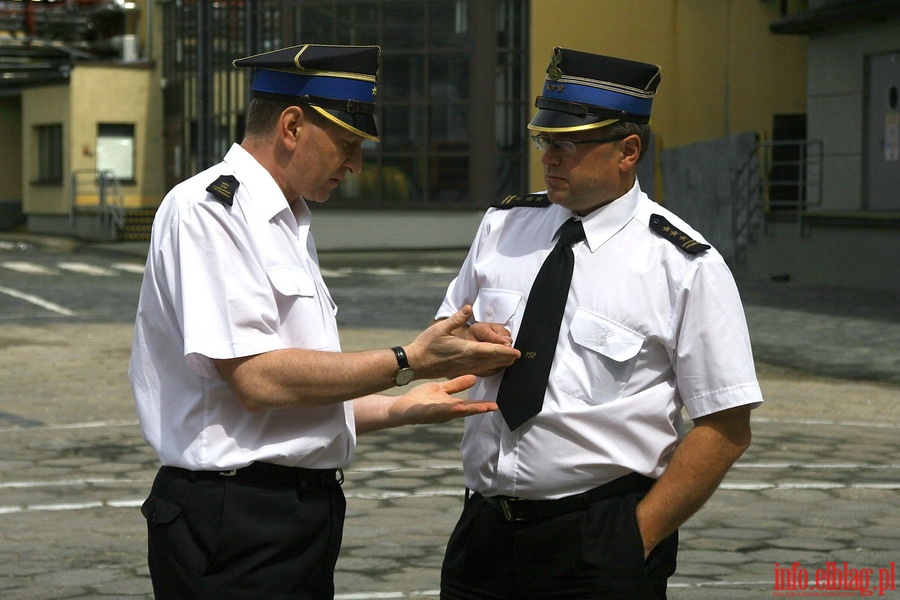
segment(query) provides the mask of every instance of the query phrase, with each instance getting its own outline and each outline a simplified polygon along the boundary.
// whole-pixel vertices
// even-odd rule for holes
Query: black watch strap
[[[395,354],[398,365],[399,368],[404,369],[410,367],[409,363],[408,358],[404,350],[401,346],[396,346],[391,349]]]

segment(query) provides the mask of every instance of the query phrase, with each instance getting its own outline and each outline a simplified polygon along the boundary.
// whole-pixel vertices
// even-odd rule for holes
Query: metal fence
[[[813,140],[759,141],[754,131],[667,150],[660,153],[660,162],[664,181],[666,205],[693,226],[728,259],[743,260],[746,250],[764,224],[766,215],[780,215],[797,223],[799,232],[803,232],[803,216],[808,208],[821,205],[823,143]]]
[[[98,230],[108,230],[109,239],[118,239],[119,233],[124,225],[124,197],[118,180],[112,171],[107,170],[99,171],[87,169],[73,171],[71,175],[71,190],[69,198],[69,221],[71,227],[75,227],[78,212],[96,212],[97,226]]]

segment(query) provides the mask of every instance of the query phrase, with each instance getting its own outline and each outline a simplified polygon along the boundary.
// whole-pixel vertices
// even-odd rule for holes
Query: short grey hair
[[[620,136],[624,137],[635,134],[639,136],[641,141],[641,151],[638,160],[640,163],[649,147],[652,135],[652,131],[649,124],[642,124],[629,122],[621,120],[602,128],[602,137],[615,137]]]
[[[319,126],[324,119],[311,107],[294,99],[278,99],[267,97],[253,96],[249,103],[246,114],[245,136],[258,137],[267,135],[275,125],[283,111],[292,106],[299,106],[303,111],[304,117]]]

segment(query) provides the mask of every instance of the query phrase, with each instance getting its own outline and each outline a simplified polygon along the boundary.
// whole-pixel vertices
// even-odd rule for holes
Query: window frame
[[[49,123],[34,125],[34,133],[36,149],[35,156],[37,163],[35,171],[36,177],[31,183],[35,185],[57,186],[64,184],[64,153],[63,138],[64,132],[62,123]]]
[[[127,138],[131,140],[130,149],[130,173],[120,174],[113,172],[114,176],[119,183],[128,185],[132,185],[136,184],[137,149],[136,140],[136,127],[135,123],[102,123],[97,123],[97,142],[96,151],[97,163],[96,168],[98,172],[105,171],[111,169],[104,169],[101,163],[101,156],[104,150],[103,143],[100,141],[104,138]],[[119,135],[104,135],[104,129],[109,133],[119,133]],[[130,135],[120,135],[125,131]]]

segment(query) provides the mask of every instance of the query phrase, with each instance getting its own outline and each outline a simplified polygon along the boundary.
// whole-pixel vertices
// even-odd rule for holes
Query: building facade
[[[900,107],[897,100],[900,87],[900,3],[890,0],[811,0],[808,4],[785,12],[769,26],[771,31],[780,37],[807,40],[806,141],[818,145],[821,159],[807,163],[810,171],[805,174],[807,197],[797,211],[776,212],[767,216],[766,230],[742,267],[753,278],[775,277],[799,283],[891,290],[900,293],[900,265],[896,259],[900,252]]]
[[[540,158],[528,143],[527,125],[553,48],[559,46],[652,62],[662,66],[662,83],[654,105],[654,143],[639,175],[643,187],[661,203],[692,203],[691,182],[734,169],[714,154],[688,167],[679,183],[661,168],[667,152],[739,137],[755,140],[761,182],[757,203],[765,218],[741,255],[737,268],[754,277],[787,276],[802,282],[822,281],[831,269],[821,247],[844,248],[843,237],[887,254],[896,252],[898,197],[895,163],[897,3],[891,0],[650,0],[626,3],[603,0],[180,0],[129,2],[116,0],[0,2],[0,29],[11,39],[50,38],[55,58],[43,58],[54,77],[18,84],[0,78],[1,142],[22,159],[0,166],[0,175],[10,180],[0,196],[0,206],[19,202],[28,230],[91,237],[123,227],[95,217],[115,204],[125,215],[153,210],[171,185],[216,161],[241,135],[249,74],[231,68],[232,58],[296,43],[379,44],[383,49],[378,118],[384,142],[365,144],[363,173],[346,179],[314,216],[317,244],[324,250],[465,248],[486,206],[499,197],[543,189]],[[45,11],[103,15],[107,39],[73,40],[52,27],[61,17],[31,18],[31,31],[14,30],[25,21],[13,13],[27,4]],[[0,70],[13,73],[10,44],[0,44]],[[847,272],[846,283],[889,279],[876,273],[862,279]],[[790,184],[778,188],[783,170]]]

